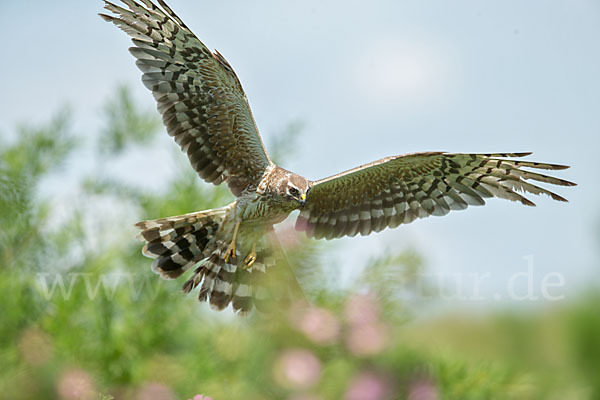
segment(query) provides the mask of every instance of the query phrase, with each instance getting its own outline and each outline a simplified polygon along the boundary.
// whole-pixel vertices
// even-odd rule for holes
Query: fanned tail
[[[178,277],[198,262],[209,255],[217,233],[230,208],[224,207],[216,209],[147,221],[138,222],[135,226],[142,230],[137,237],[146,242],[142,251],[145,256],[156,259],[152,264],[152,270],[166,279],[173,279]]]
[[[273,295],[273,286],[280,286],[287,281],[279,281],[279,285],[270,285],[280,274],[271,271],[285,270],[293,275],[288,264],[282,263],[281,267],[274,268],[278,261],[273,249],[272,228],[268,228],[256,237],[256,260],[249,266],[245,260],[248,250],[242,245],[238,246],[235,257],[230,257],[226,263],[225,255],[232,236],[231,228],[227,221],[232,208],[231,205],[225,207],[155,220],[139,222],[135,225],[142,230],[137,237],[146,242],[142,251],[145,256],[155,259],[151,269],[166,279],[175,279],[194,266],[194,272],[184,284],[182,289],[186,294],[199,287],[198,301],[207,301],[213,309],[222,310],[231,303],[234,310],[240,314],[247,314],[255,307],[261,310],[268,308],[269,304],[281,304],[274,300],[282,298],[281,293]],[[282,289],[287,292],[288,286]]]
[[[244,260],[244,254],[237,250],[235,258],[230,258],[226,263],[225,256],[229,243],[229,241],[217,239],[212,253],[195,269],[194,273],[185,283],[182,288],[184,292],[189,293],[196,287],[200,287],[198,300],[209,302],[212,308],[219,310],[226,308],[230,302],[234,311],[246,316],[255,306],[258,310],[263,310],[271,297],[268,292],[267,284],[270,280],[271,271],[275,270],[276,261],[271,247],[266,236],[262,236],[257,242],[256,259],[252,265],[248,266]]]

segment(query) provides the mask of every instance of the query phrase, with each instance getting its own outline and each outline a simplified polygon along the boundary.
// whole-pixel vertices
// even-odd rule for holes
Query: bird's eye
[[[299,194],[299,190],[298,189],[294,187],[290,187],[288,191],[289,191],[289,194],[293,196],[297,196]]]

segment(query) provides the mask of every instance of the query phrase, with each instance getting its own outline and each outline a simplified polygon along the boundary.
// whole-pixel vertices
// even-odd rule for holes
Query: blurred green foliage
[[[173,155],[181,165],[181,173],[165,181],[160,192],[130,183],[106,172],[113,163],[126,161],[130,150],[153,146],[155,136],[162,131],[154,111],[139,111],[126,88],[120,88],[105,108],[105,128],[95,141],[71,132],[69,113],[63,112],[43,127],[19,127],[16,141],[0,145],[0,397],[14,399],[177,399],[202,394],[217,399],[414,399],[600,399],[600,316],[597,295],[589,294],[558,309],[533,313],[495,313],[481,318],[450,315],[414,321],[412,317],[420,313],[419,304],[409,301],[423,267],[422,258],[413,251],[389,252],[374,260],[365,260],[365,270],[347,290],[338,288],[335,271],[322,261],[326,246],[284,230],[280,237],[300,281],[313,305],[273,315],[255,314],[247,318],[234,318],[228,310],[219,314],[179,291],[179,281],[162,281],[150,271],[150,261],[142,256],[131,225],[139,219],[167,216],[220,206],[232,199],[226,188],[202,184],[173,145]],[[65,179],[60,167],[79,154],[99,155],[93,174]],[[275,155],[291,151],[296,123],[271,147]],[[48,194],[40,193],[41,182],[55,182]]]
[[[147,144],[152,141],[159,129],[159,120],[158,113],[142,113],[136,110],[135,103],[129,90],[125,86],[121,86],[117,90],[116,98],[107,103],[104,109],[106,120],[106,126],[101,135],[102,139],[99,143],[98,151],[102,153],[114,156],[123,152],[129,144],[136,146]]]

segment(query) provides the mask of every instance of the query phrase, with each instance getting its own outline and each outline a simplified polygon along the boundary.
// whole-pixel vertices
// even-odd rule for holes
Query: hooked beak
[[[302,207],[305,205],[306,199],[306,195],[304,192],[300,197],[300,203]]]

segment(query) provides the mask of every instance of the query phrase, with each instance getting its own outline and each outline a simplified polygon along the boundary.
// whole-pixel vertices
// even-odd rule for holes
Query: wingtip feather
[[[523,205],[527,206],[536,207],[536,204],[530,200],[522,196],[520,200]]]
[[[559,164],[551,164],[554,170],[563,170],[571,168],[569,167],[571,166]]]
[[[518,152],[510,154],[511,157],[525,157],[533,154],[533,152]]]
[[[557,194],[553,193],[551,193],[552,200],[553,199],[557,201],[563,202],[567,202],[569,201],[565,198]]]
[[[98,14],[104,21],[109,22],[113,22],[114,18],[114,17],[111,16],[103,13],[98,13]]]

